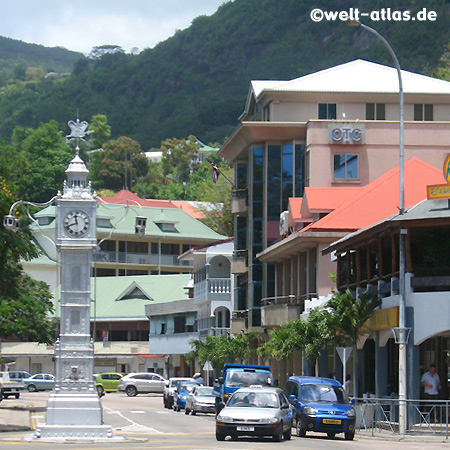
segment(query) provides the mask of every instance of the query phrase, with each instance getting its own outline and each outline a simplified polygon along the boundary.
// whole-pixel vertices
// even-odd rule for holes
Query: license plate
[[[341,424],[341,420],[339,419],[323,419],[323,423],[326,424],[339,425]]]
[[[250,431],[254,431],[254,427],[252,426],[237,426],[237,431],[245,431],[249,432]]]

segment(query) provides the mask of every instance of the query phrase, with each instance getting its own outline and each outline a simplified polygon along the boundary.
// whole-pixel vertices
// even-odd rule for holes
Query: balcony
[[[239,189],[233,191],[233,194],[231,204],[231,210],[232,214],[236,214],[242,216],[246,216],[248,213],[248,189]]]
[[[184,354],[189,353],[192,349],[190,342],[193,340],[199,339],[199,332],[185,332],[187,333],[165,334],[150,334],[149,339],[149,353],[154,354]]]
[[[248,251],[246,250],[238,250],[234,252],[231,264],[231,273],[237,275],[246,274],[248,271]]]
[[[304,308],[304,301],[310,296],[306,295],[299,296],[291,295],[281,296],[262,299],[261,309],[262,319],[262,324],[267,327],[280,326],[294,320],[298,319]]]
[[[248,310],[237,310],[233,312],[233,313],[231,325],[231,333],[235,335],[236,335],[242,332],[242,331],[246,332],[248,328]]]
[[[163,266],[192,266],[192,261],[178,261],[178,255],[172,255],[160,254],[162,255],[143,253],[120,252],[110,251],[99,251],[96,255],[96,261],[99,263],[115,263],[139,265],[150,265],[148,264],[159,266],[159,262]]]
[[[207,300],[212,301],[226,301],[231,300],[231,278],[208,278],[199,282],[195,283],[194,288],[194,302],[202,302]]]

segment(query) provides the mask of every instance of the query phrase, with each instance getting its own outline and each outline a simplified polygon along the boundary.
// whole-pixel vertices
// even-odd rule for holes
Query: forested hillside
[[[162,140],[172,137],[183,138],[191,134],[206,142],[221,141],[231,133],[244,106],[249,83],[253,79],[290,79],[354,59],[361,58],[392,65],[390,55],[379,41],[367,31],[348,27],[342,22],[312,22],[309,12],[316,6],[326,10],[346,10],[356,5],[350,0],[312,2],[308,0],[236,0],[222,5],[214,15],[198,17],[188,29],[176,33],[173,37],[138,55],[130,55],[118,52],[90,60],[84,59],[77,63],[72,78],[60,80],[47,80],[4,87],[0,92],[0,136],[9,139],[15,126],[36,127],[39,122],[47,122],[54,119],[63,124],[74,118],[78,109],[81,118],[88,118],[95,114],[107,115],[113,137],[128,136],[138,141],[144,150],[159,146]],[[384,35],[398,55],[402,68],[421,73],[430,73],[435,70],[450,38],[450,4],[444,0],[399,0],[388,5],[393,9],[417,11],[426,8],[437,12],[437,20],[423,22],[365,21]],[[368,12],[387,7],[384,0],[360,0],[358,4],[359,11]]]
[[[47,72],[54,72],[61,74],[71,73],[75,64],[80,58],[84,58],[83,54],[71,51],[61,47],[49,48],[41,45],[31,44],[16,40],[0,36],[0,87],[12,82],[29,81],[39,81]]]

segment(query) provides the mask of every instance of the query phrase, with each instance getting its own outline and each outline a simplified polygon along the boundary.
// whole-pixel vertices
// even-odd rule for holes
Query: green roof
[[[168,208],[140,207],[136,205],[102,204],[100,202],[97,212],[97,222],[101,219],[110,220],[111,225],[116,227],[113,232],[113,235],[118,234],[135,235],[135,220],[138,215],[147,218],[145,236],[163,237],[178,240],[194,239],[204,241],[216,241],[228,238],[215,232],[201,222],[180,209],[176,208]],[[51,206],[39,212],[35,217],[55,217],[55,207]],[[98,233],[110,233],[112,228],[102,223],[97,228]],[[50,224],[41,226],[42,231],[47,231],[55,228],[55,220]],[[173,224],[175,231],[163,231],[162,224]],[[34,231],[38,230],[37,226],[33,226]]]
[[[155,275],[112,277],[103,277],[91,278],[91,298],[96,297],[96,314],[97,320],[108,319],[146,319],[145,310],[145,305],[151,304],[172,302],[178,300],[183,300],[188,298],[188,294],[184,286],[188,283],[191,278],[191,274],[175,274],[173,275]],[[91,318],[94,317],[94,301],[91,304]],[[57,313],[59,316],[59,301],[57,304]]]

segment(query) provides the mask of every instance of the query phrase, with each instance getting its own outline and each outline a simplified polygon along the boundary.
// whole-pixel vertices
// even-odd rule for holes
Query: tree
[[[17,151],[21,154],[24,165],[21,169],[20,176],[18,183],[21,187],[23,198],[28,201],[45,202],[51,199],[62,188],[65,177],[65,171],[74,155],[68,147],[56,121],[50,121],[52,122],[40,124],[37,129],[31,129],[15,128],[13,135],[13,143]]]
[[[367,292],[360,293],[356,299],[348,289],[344,294],[336,292],[332,297],[325,305],[329,323],[329,328],[334,330],[337,340],[344,344],[348,342],[352,346],[356,360],[358,373],[358,387],[361,388],[361,383],[362,377],[360,364],[358,356],[357,347],[358,341],[362,335],[367,334],[369,331],[366,325],[374,310],[382,305],[382,298],[369,296]]]
[[[111,128],[107,122],[107,117],[104,115],[99,114],[92,116],[88,129],[94,131],[92,138],[93,144],[94,149],[98,149],[102,147],[104,143],[110,139],[111,135]]]
[[[199,146],[195,137],[191,135],[186,139],[177,139],[173,138],[164,140],[161,144],[162,160],[161,159],[163,174],[167,177],[171,177],[179,183],[188,183],[192,172],[197,168],[198,164],[194,162],[197,155]]]
[[[43,343],[50,343],[54,341],[54,325],[49,316],[54,310],[47,283],[33,280],[22,271],[21,260],[31,260],[39,255],[39,249],[33,244],[30,230],[25,221],[16,233],[9,232],[0,224],[0,271],[1,275],[0,280],[0,338],[17,339],[29,341],[37,341]],[[2,179],[0,183],[0,213],[1,217],[9,213],[10,206],[16,198],[14,192],[16,188]]]
[[[91,51],[88,57],[90,59],[101,59],[103,56],[108,55],[120,53],[123,54],[124,50],[118,45],[114,45],[107,44],[99,46],[94,46]]]
[[[242,363],[248,362],[251,357],[256,354],[256,350],[253,348],[252,343],[257,337],[256,333],[242,334],[235,336],[226,335],[214,336],[207,336],[205,341],[195,340],[191,342],[192,351],[185,355],[186,361],[193,361],[197,359],[202,367],[206,361],[210,361],[214,369],[220,371],[223,367],[225,363],[232,363],[238,361]]]
[[[148,170],[148,162],[140,147],[139,143],[128,137],[122,136],[115,140],[109,140],[103,147],[104,151],[99,153],[102,157],[98,172],[94,170],[94,178],[93,183],[95,188],[107,188],[115,190],[124,189],[129,189],[133,183],[133,180],[138,180],[141,174],[146,174]]]

